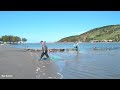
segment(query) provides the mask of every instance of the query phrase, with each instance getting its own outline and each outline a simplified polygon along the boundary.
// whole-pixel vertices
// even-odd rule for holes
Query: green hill
[[[101,42],[102,41],[106,41],[104,40],[109,41],[107,40],[116,42],[120,41],[120,25],[108,25],[110,26],[105,26],[93,29],[89,31],[79,35],[71,36],[64,38],[58,41],[59,42],[71,42],[80,41],[84,42],[95,41],[95,40]]]

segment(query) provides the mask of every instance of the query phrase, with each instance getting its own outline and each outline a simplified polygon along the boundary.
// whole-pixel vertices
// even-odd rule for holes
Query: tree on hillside
[[[10,43],[10,45],[12,41],[13,43],[12,38],[14,37],[10,35],[6,37],[8,38],[8,40]]]
[[[0,45],[2,41],[2,38],[0,38]]]
[[[115,36],[115,41],[120,41],[120,34],[119,34]]]
[[[22,41],[25,42],[28,40],[26,38],[22,38]]]
[[[22,40],[21,39],[20,37],[16,36],[16,40],[15,40],[17,43]]]
[[[16,40],[15,35],[13,38],[12,36],[12,41],[13,43],[17,41]]]
[[[8,39],[7,35],[3,36],[2,35],[2,40],[3,42],[7,42],[8,40]]]
[[[0,41],[2,41],[2,38],[0,38]]]
[[[17,36],[7,35],[9,36],[6,35],[4,36],[2,36],[1,41],[3,41],[3,43],[6,42],[11,44],[12,43],[17,42],[17,44],[20,40],[21,42],[21,38]]]

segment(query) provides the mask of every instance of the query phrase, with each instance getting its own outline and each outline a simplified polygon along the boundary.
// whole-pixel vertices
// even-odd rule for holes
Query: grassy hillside
[[[116,41],[116,42],[120,41],[120,25],[108,25],[110,26],[105,26],[93,29],[89,31],[79,35],[71,36],[64,38],[58,41],[61,42],[72,42],[77,41],[88,42],[94,40],[102,41],[103,40],[109,40]]]

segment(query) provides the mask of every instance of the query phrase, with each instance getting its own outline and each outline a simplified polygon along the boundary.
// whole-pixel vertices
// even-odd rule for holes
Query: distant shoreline
[[[20,44],[0,44],[1,45],[21,45],[24,44],[22,45],[29,44],[40,44],[38,43],[22,43]],[[120,42],[79,42],[82,43],[120,43]],[[47,43],[47,44],[60,43],[75,43],[73,42],[55,42],[51,43]]]

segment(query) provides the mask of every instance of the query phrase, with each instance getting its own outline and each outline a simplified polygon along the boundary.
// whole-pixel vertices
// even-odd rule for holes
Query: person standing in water
[[[80,43],[76,42],[75,41],[74,47],[76,51],[79,51],[78,44]]]
[[[48,47],[46,45],[45,40],[44,42],[42,41],[40,42],[42,46],[42,51],[40,59],[40,61],[45,54],[47,58],[49,58],[48,51]]]

